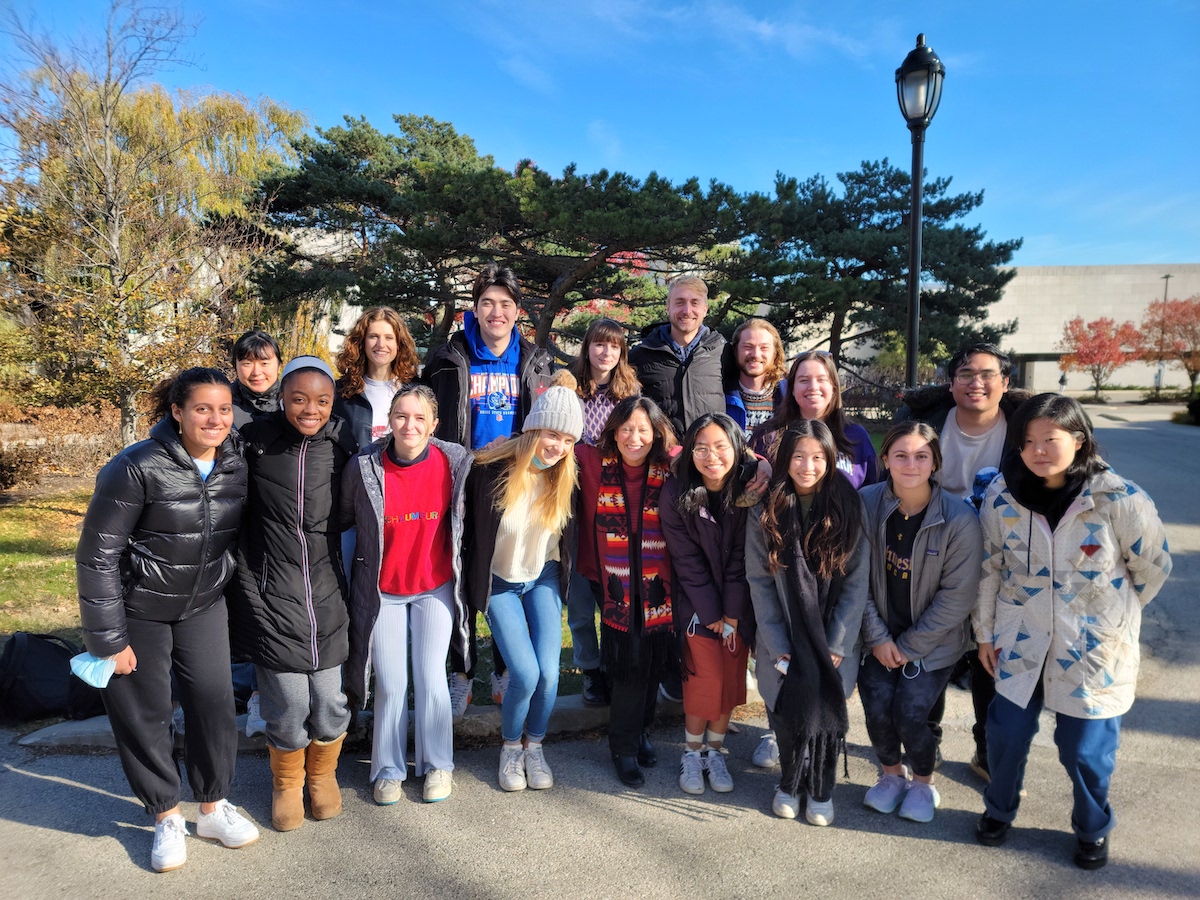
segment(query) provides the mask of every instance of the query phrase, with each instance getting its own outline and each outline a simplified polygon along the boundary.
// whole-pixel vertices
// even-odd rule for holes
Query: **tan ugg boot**
[[[284,832],[299,828],[304,822],[303,789],[305,778],[305,749],[290,751],[283,751],[268,745],[273,779],[272,808],[272,824],[277,831]]]
[[[312,741],[307,748],[306,768],[311,810],[314,819],[321,820],[336,817],[342,810],[342,799],[336,777],[336,770],[342,746],[346,735],[344,734],[331,741]]]

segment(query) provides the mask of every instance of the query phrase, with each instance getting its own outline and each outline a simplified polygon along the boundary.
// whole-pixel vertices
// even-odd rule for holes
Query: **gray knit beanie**
[[[551,430],[570,435],[577,441],[581,439],[584,427],[582,404],[575,391],[567,387],[555,385],[548,388],[535,400],[529,413],[525,418],[522,431],[526,433],[539,429]]]

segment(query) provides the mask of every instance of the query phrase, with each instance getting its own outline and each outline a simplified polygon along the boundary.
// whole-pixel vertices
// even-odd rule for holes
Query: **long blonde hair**
[[[503,515],[504,511],[515,506],[537,490],[540,484],[545,486],[532,509],[533,524],[555,534],[560,534],[571,518],[573,494],[578,482],[577,465],[573,452],[568,452],[564,458],[547,470],[538,470],[532,465],[541,429],[528,432],[477,453],[475,465],[486,465],[498,462],[505,464],[495,486],[493,507]],[[548,479],[542,483],[537,479]]]

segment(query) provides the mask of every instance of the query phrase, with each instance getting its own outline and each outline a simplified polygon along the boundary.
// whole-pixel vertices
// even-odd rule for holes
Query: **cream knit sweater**
[[[522,583],[536,580],[548,561],[560,559],[560,535],[543,528],[533,522],[533,508],[545,489],[545,479],[538,478],[537,488],[516,505],[505,510],[500,521],[492,558],[491,573],[509,583]]]

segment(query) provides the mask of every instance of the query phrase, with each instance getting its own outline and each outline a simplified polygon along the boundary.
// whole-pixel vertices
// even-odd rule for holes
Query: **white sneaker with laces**
[[[752,763],[757,767],[770,769],[778,766],[780,761],[777,740],[774,732],[769,731],[762,736],[758,745],[752,755]]]
[[[507,692],[510,680],[510,676],[508,672],[498,676],[494,671],[490,678],[490,682],[492,698],[496,705],[502,705],[504,696]]]
[[[188,833],[183,815],[173,814],[156,823],[151,856],[151,865],[155,872],[167,872],[181,867],[185,864],[187,855],[185,840]]]
[[[423,791],[423,800],[428,803],[439,802],[450,796],[452,789],[452,774],[448,771],[434,768],[428,771],[425,776]]]
[[[384,778],[377,778],[373,787],[373,800],[378,805],[393,805],[399,802],[403,794],[403,781],[398,779]]]
[[[499,767],[499,784],[503,790],[511,792],[525,790],[527,786],[525,770],[525,749],[519,745],[512,747],[504,745],[501,752]]]
[[[699,750],[687,750],[682,754],[680,766],[679,786],[686,793],[697,795],[703,794],[705,789],[704,772],[704,761]]]
[[[818,801],[809,796],[806,802],[805,816],[807,821],[814,826],[830,826],[834,820],[834,809],[832,799],[825,801]]]
[[[710,785],[714,791],[723,793],[730,792],[734,789],[733,779],[727,767],[724,748],[719,750],[711,748],[704,755],[704,765]]]
[[[900,775],[891,775],[881,772],[876,784],[867,791],[864,797],[864,806],[886,814],[894,812],[904,798],[908,785],[908,772],[906,766]]]
[[[451,673],[448,679],[448,683],[451,699],[452,719],[456,722],[462,719],[472,699],[472,680],[462,673]]]
[[[773,797],[772,810],[777,817],[788,819],[795,819],[799,815],[799,797],[788,793],[780,786]]]
[[[529,788],[541,790],[551,788],[554,782],[552,772],[546,762],[543,749],[541,744],[530,743],[525,749],[524,760],[527,784]]]
[[[197,820],[196,833],[199,837],[218,841],[228,848],[235,849],[248,845],[258,840],[260,835],[256,826],[237,811],[236,807],[225,799],[220,799],[215,805],[213,812],[205,814],[201,812]]]

